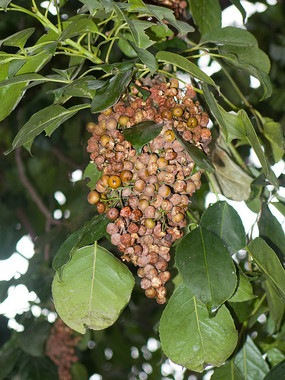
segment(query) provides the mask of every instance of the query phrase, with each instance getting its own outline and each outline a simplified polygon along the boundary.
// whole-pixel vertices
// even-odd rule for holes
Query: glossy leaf
[[[62,273],[62,269],[66,263],[68,263],[77,249],[82,247],[86,245],[92,244],[96,241],[105,236],[106,232],[106,227],[109,221],[105,215],[95,215],[90,221],[86,222],[84,226],[79,230],[70,235],[63,243],[60,247],[55,256],[52,264],[54,269],[60,273]]]
[[[164,353],[174,362],[194,371],[201,372],[208,365],[220,366],[232,353],[237,342],[237,333],[235,329],[234,323],[229,312],[225,306],[222,306],[213,318],[209,318],[207,310],[203,303],[194,297],[187,288],[185,284],[181,283],[171,297],[162,315],[159,327],[160,339]]]
[[[208,84],[202,84],[202,87],[205,99],[209,107],[211,112],[222,129],[227,140],[228,138],[228,131],[227,126],[220,111],[219,106],[215,98],[212,93],[209,89],[207,85]]]
[[[135,44],[130,41],[128,41],[137,54],[140,59],[146,66],[150,71],[152,75],[153,74],[158,70],[158,63],[156,59],[148,50],[137,47]]]
[[[83,174],[83,179],[89,178],[89,182],[87,184],[90,189],[94,189],[95,186],[98,180],[102,177],[103,173],[103,172],[98,170],[96,165],[95,162],[90,162],[85,169],[85,170]]]
[[[227,153],[223,149],[216,147],[212,153],[212,161],[216,171],[214,175],[211,175],[211,178],[218,193],[224,194],[227,198],[237,201],[241,201],[246,200],[250,197],[250,185],[253,179],[247,174],[236,164],[231,160]]]
[[[244,272],[239,268],[238,269],[238,286],[234,294],[229,300],[231,302],[244,302],[252,299],[255,298],[253,291],[252,286],[248,278]]]
[[[279,331],[284,314],[285,309],[285,305],[282,301],[274,286],[273,286],[268,280],[263,283],[263,286],[266,292],[267,301],[268,303],[270,316],[274,323],[274,325],[272,333],[277,332]]]
[[[242,46],[257,46],[257,41],[253,35],[249,32],[244,29],[229,26],[223,28],[219,28],[212,30],[208,33],[204,34],[200,42],[210,42],[215,43],[219,45],[228,44]]]
[[[62,280],[60,280],[58,274],[55,275],[52,286],[52,292],[56,310],[64,322],[71,328],[79,333],[84,334],[87,327],[91,329],[98,330],[104,329],[112,325],[117,319],[122,310],[129,301],[134,284],[134,279],[128,268],[120,261],[104,248],[101,247],[95,242],[94,246],[86,246],[76,251],[71,260],[64,268],[62,276]]]
[[[86,76],[73,81],[72,83],[67,86],[64,92],[65,95],[67,95],[79,97],[85,97],[93,99],[93,98],[95,94],[95,90],[103,86],[105,83],[104,81],[98,80],[93,76],[89,75],[91,76]]]
[[[216,233],[224,242],[227,246],[232,254],[245,247],[246,243],[246,237],[244,227],[241,220],[239,215],[236,210],[225,201],[219,201],[214,204],[208,207],[201,217],[201,226],[212,232]]]
[[[237,366],[244,376],[245,376],[246,380],[257,380],[264,379],[264,377],[269,370],[267,365],[261,354],[258,349],[249,335],[248,335],[246,340],[240,351],[237,354],[234,360],[235,365]]]
[[[98,32],[98,28],[92,19],[84,17],[78,19],[78,18],[71,22],[63,31],[60,37],[60,40],[63,41],[70,38],[80,34],[87,33],[96,33]]]
[[[275,347],[271,347],[273,348],[269,348],[266,352],[268,360],[271,366],[271,367],[275,366],[281,362],[285,359],[285,356],[280,349],[279,349]]]
[[[264,173],[267,178],[271,183],[271,184],[277,188],[279,188],[279,184],[277,179],[274,173],[270,167],[268,162],[262,149],[258,139],[257,135],[251,122],[247,114],[244,110],[240,110],[238,113],[240,116],[245,127],[247,137],[248,141],[254,150],[261,164]]]
[[[264,378],[264,380],[284,380],[285,376],[285,360],[283,360],[283,361],[275,366],[268,372]]]
[[[203,35],[209,32],[214,29],[221,27],[221,8],[220,4],[218,0],[210,0],[212,1],[204,0],[190,0],[190,11],[195,23],[198,27],[201,34]]]
[[[174,132],[176,138],[185,149],[186,151],[192,159],[196,166],[198,170],[205,170],[210,173],[216,172],[215,171],[215,169],[209,158],[207,156],[203,151],[187,141],[183,139],[181,135],[177,132],[175,128],[173,128],[173,132]]]
[[[132,70],[129,70],[125,72],[120,72],[106,82],[106,84],[99,89],[97,91],[92,101],[91,106],[91,110],[93,113],[102,111],[112,106],[117,103],[123,92],[129,83],[131,79],[132,75]]]
[[[30,73],[31,74],[27,74],[19,75],[1,82],[0,83],[0,87],[21,83],[25,83],[25,84],[31,81],[40,81],[41,83],[46,82],[55,82],[68,83],[68,81],[61,80],[57,80],[52,78],[44,77],[43,76],[38,74],[34,74]]]
[[[214,81],[197,66],[184,57],[180,55],[174,53],[163,51],[159,51],[156,55],[157,60],[169,63],[178,67],[185,71],[195,78],[205,82],[206,83],[211,85],[215,85]]]
[[[90,106],[86,104],[84,104],[65,109],[64,107],[55,105],[49,106],[45,108],[34,114],[26,124],[22,128],[16,136],[12,144],[12,148],[4,153],[7,154],[13,150],[20,146],[25,145],[29,146],[37,135],[46,130],[47,134],[49,135],[61,124],[80,110]]]
[[[102,9],[102,3],[99,2],[101,1],[95,0],[80,0],[82,3],[86,5],[91,15],[93,15],[98,9]]]
[[[157,124],[153,121],[144,121],[122,131],[126,140],[130,142],[136,150],[139,155],[144,145],[151,141],[160,134],[163,126],[163,123]]]
[[[176,251],[176,264],[184,282],[190,290],[192,294],[205,304],[210,313],[215,311],[223,303],[232,296],[237,284],[236,271],[233,261],[227,248],[222,241],[216,234],[201,227],[193,230],[183,238],[177,246]]]
[[[234,361],[228,361],[230,362],[226,362],[226,364],[220,367],[215,369],[213,375],[211,376],[211,380],[245,380],[242,374],[233,362]]]
[[[9,36],[6,38],[2,40],[0,40],[0,48],[2,44],[3,45],[7,46],[23,48],[24,47],[26,42],[30,36],[34,33],[35,29],[36,28],[27,28],[27,29],[20,31],[14,34]]]
[[[248,245],[246,249],[257,265],[260,270],[278,293],[281,298],[285,301],[285,271],[276,254],[267,244],[263,239],[257,237]]]
[[[260,217],[258,221],[259,234],[261,238],[265,240],[268,245],[274,250],[281,259],[283,259],[285,252],[285,238],[284,231],[282,227],[276,218],[271,212],[267,204],[264,201],[262,204]]]

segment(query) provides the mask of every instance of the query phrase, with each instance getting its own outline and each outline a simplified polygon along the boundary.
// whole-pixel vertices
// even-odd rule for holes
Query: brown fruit
[[[121,180],[119,176],[113,175],[114,176],[110,176],[108,182],[109,188],[110,186],[113,190],[114,189],[118,188],[121,184],[122,181]]]
[[[190,117],[187,121],[187,125],[189,128],[193,128],[197,126],[198,122],[196,118],[194,117]]]
[[[100,198],[100,194],[96,191],[90,191],[88,195],[88,198],[87,199],[90,204],[97,204],[95,203],[99,202]]]

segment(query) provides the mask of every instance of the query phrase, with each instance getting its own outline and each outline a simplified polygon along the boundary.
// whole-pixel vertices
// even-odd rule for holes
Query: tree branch
[[[51,213],[44,204],[43,202],[32,185],[28,180],[26,176],[24,166],[21,157],[21,148],[17,148],[15,152],[15,157],[19,173],[19,177],[22,183],[27,190],[30,195],[32,199],[36,204],[39,209],[46,218],[51,224],[57,225],[62,224],[61,222],[54,219]]]

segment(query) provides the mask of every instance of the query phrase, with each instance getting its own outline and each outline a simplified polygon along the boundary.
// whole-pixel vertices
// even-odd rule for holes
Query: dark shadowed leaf
[[[138,154],[140,154],[143,146],[152,140],[159,135],[162,129],[163,125],[162,123],[158,124],[157,124],[153,121],[144,121],[124,130],[123,133],[126,140],[130,142],[137,151]]]
[[[209,318],[206,306],[192,295],[184,283],[181,283],[171,297],[163,313],[160,321],[159,330],[162,348],[166,355],[174,362],[194,371],[202,372],[207,365],[219,366],[230,356],[234,349],[237,342],[237,333],[235,329],[234,323],[228,310],[224,305],[220,308],[215,317]]]
[[[87,380],[89,379],[88,372],[85,366],[81,363],[78,362],[73,364],[70,371],[72,376],[72,380]]]
[[[218,28],[207,33],[202,37],[200,42],[210,42],[222,45],[224,44],[228,44],[242,46],[244,45],[249,46],[257,46],[257,41],[253,35],[249,32],[244,29],[229,26],[222,28]]]
[[[198,27],[202,36],[208,32],[221,26],[221,8],[220,4],[218,0],[210,0],[212,1],[204,0],[190,0],[190,11],[195,23]]]
[[[90,33],[96,33],[98,32],[98,28],[92,19],[87,18],[84,16],[81,18],[77,19],[73,21],[65,28],[60,37],[60,40],[64,41],[65,40],[72,37],[80,34],[92,32]]]
[[[198,170],[205,170],[210,173],[211,173],[215,172],[215,169],[212,163],[205,153],[203,151],[187,141],[183,139],[181,135],[177,132],[175,128],[173,128],[173,132],[174,132],[176,138],[185,149],[194,162]]]
[[[271,249],[263,239],[257,237],[248,245],[246,249],[257,265],[260,270],[278,293],[284,302],[285,300],[285,271],[275,252]]]
[[[102,177],[103,173],[103,172],[98,170],[96,165],[95,162],[90,162],[87,166],[83,174],[83,179],[89,178],[89,182],[86,184],[92,189],[93,189],[98,180]]]
[[[212,180],[218,193],[224,194],[227,198],[237,201],[241,201],[246,200],[250,197],[250,185],[253,179],[247,174],[236,164],[235,164],[224,150],[217,147],[212,151],[212,161],[214,166],[216,170],[215,174],[211,175]]]
[[[0,379],[2,380],[7,378],[7,377],[13,369],[17,362],[18,362],[19,358],[18,352],[12,348],[4,352],[1,352],[0,357]]]
[[[211,376],[211,380],[245,380],[242,374],[233,362],[234,361],[228,361],[230,362],[226,362],[226,364],[220,367],[215,369],[213,375]]]
[[[260,217],[258,221],[258,225],[260,237],[265,240],[268,245],[275,251],[281,260],[282,260],[285,254],[285,238],[284,231],[282,227],[276,218],[271,212],[267,204],[264,201],[262,204]]]
[[[224,121],[224,125],[226,126],[227,132],[227,137],[226,135],[227,142],[231,142],[234,139],[243,139],[247,136],[246,135],[245,129],[242,121],[239,115],[236,114],[231,112],[227,112],[220,106],[218,106],[222,117]]]
[[[241,372],[246,378],[248,380],[253,380],[264,379],[264,377],[268,371],[268,366],[262,356],[258,349],[248,334],[246,341],[241,349],[236,356],[234,360],[235,364]]]
[[[269,371],[264,378],[264,380],[284,380],[285,378],[285,360],[282,361],[282,362],[278,364]]]
[[[84,226],[79,230],[75,232],[66,239],[57,252],[53,260],[53,268],[57,271],[61,270],[60,273],[62,273],[62,267],[68,262],[69,262],[73,254],[77,249],[82,247],[86,245],[92,244],[96,241],[105,236],[106,232],[106,227],[109,221],[105,215],[95,215],[90,221],[86,222]]]
[[[77,250],[74,254],[71,260],[64,268],[61,281],[58,274],[55,275],[52,286],[52,292],[56,310],[59,314],[62,320],[72,329],[84,335],[87,327],[96,330],[104,329],[112,325],[117,319],[120,313],[129,301],[134,284],[134,279],[128,268],[119,260],[103,247],[98,246],[96,241],[93,246],[88,246]]]
[[[24,351],[30,355],[38,357],[44,356],[45,348],[45,342],[49,336],[50,326],[49,322],[38,322],[29,327],[20,335],[19,340],[20,347]]]
[[[91,106],[91,110],[93,113],[102,111],[112,106],[117,103],[123,92],[129,83],[131,79],[132,75],[132,70],[129,70],[125,72],[120,72],[114,76],[114,77],[107,81],[105,85],[98,89],[92,101]]]
[[[237,113],[239,114],[244,125],[245,126],[246,134],[248,141],[254,150],[259,160],[266,178],[271,182],[271,184],[277,188],[279,188],[279,184],[277,179],[268,162],[262,149],[258,139],[257,135],[253,126],[247,114],[244,110],[241,110]]]
[[[214,312],[223,303],[232,296],[237,284],[236,272],[234,264],[229,251],[220,238],[214,233],[203,228],[196,228],[184,237],[177,246],[176,251],[176,264],[184,282],[190,290],[192,294],[205,304],[209,312]]]
[[[42,81],[46,79],[41,75],[37,74],[32,74],[32,73],[30,74],[25,74],[10,78],[1,82],[0,83],[0,87],[2,87],[14,84],[32,81]]]
[[[174,53],[163,51],[159,51],[156,55],[156,60],[166,62],[171,64],[177,66],[188,73],[195,78],[199,79],[202,81],[211,85],[215,85],[214,81],[197,66],[184,57],[180,55]]]
[[[207,208],[207,209],[203,214],[201,218],[201,226],[217,234],[225,243],[228,247],[232,254],[236,252],[240,249],[245,247],[246,243],[246,237],[243,225],[239,215],[236,210],[225,201],[219,201]]]
[[[26,42],[30,36],[34,33],[35,29],[36,28],[27,28],[27,29],[20,31],[2,40],[0,40],[0,48],[2,44],[6,46],[17,47],[23,48]]]
[[[19,369],[19,373],[21,373],[21,380],[39,380],[44,377],[45,380],[57,380],[59,379],[57,370],[57,366],[49,359],[47,357],[41,358],[43,357],[35,357],[28,355],[24,358],[21,358]]]
[[[93,15],[98,9],[102,9],[102,3],[100,1],[96,0],[80,0],[82,3],[86,5],[91,15]]]

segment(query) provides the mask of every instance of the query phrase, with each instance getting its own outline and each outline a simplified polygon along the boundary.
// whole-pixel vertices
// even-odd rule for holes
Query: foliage
[[[162,2],[134,0],[118,2],[111,0],[49,1],[46,6],[33,0],[32,5],[16,1],[0,0],[0,113],[1,183],[0,260],[6,260],[12,255],[20,238],[28,233],[35,245],[35,252],[26,274],[0,283],[0,301],[7,299],[9,287],[21,284],[37,294],[42,312],[39,317],[34,317],[33,306],[15,318],[24,328],[23,333],[9,331],[7,317],[1,321],[0,364],[0,379],[56,379],[57,368],[47,354],[46,343],[53,333],[47,315],[55,310],[73,332],[76,360],[69,372],[70,379],[87,379],[96,372],[106,379],[162,378],[161,365],[167,358],[185,367],[184,378],[194,373],[200,380],[213,365],[212,379],[254,380],[283,378],[285,374],[284,317],[285,286],[284,259],[284,233],[274,210],[284,217],[285,204],[279,190],[284,188],[284,174],[277,176],[271,166],[281,161],[284,153],[284,88],[285,10],[282,1],[247,19],[246,29],[221,26],[222,1],[189,0],[180,18]],[[201,189],[192,197],[183,238],[172,246],[170,269],[172,280],[168,285],[168,302],[165,307],[145,298],[133,266],[121,263],[119,250],[111,244],[106,229],[108,219],[87,203],[88,185],[92,190],[102,174],[88,158],[86,151],[88,135],[85,127],[88,122],[98,122],[98,113],[115,105],[125,95],[131,95],[131,86],[136,88],[145,102],[150,92],[138,86],[136,80],[157,75],[164,79],[177,78],[185,84],[181,73],[187,75],[204,110],[210,114],[212,139],[208,155],[187,141],[173,128],[176,138],[196,164],[194,169],[204,171]],[[140,154],[143,147],[160,134],[163,124],[148,120],[124,131],[124,136]],[[256,221],[247,232],[238,212],[232,207],[230,200],[244,203],[256,216]],[[199,58],[206,56],[221,66],[218,72],[209,76],[198,65]],[[205,200],[210,190],[216,194],[217,202],[205,208]],[[245,11],[239,0],[231,1],[245,20]],[[82,181],[72,181],[72,173],[77,170],[84,172]],[[249,76],[257,78],[261,85],[255,90],[250,85]],[[54,195],[59,190],[66,199],[60,203]],[[260,167],[251,160],[250,152],[256,153]]]

